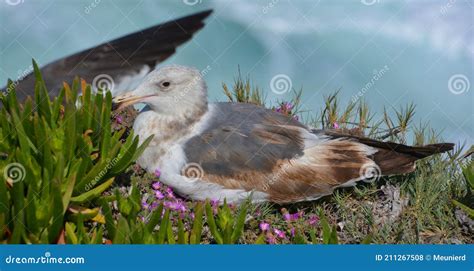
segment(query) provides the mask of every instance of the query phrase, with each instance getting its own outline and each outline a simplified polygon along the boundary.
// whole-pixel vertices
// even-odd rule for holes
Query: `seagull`
[[[454,144],[448,143],[432,144],[419,147],[379,141],[362,137],[338,133],[334,130],[313,130],[294,119],[285,115],[254,104],[225,102],[209,103],[207,97],[207,86],[200,71],[186,66],[173,65],[163,67],[150,73],[136,89],[113,98],[116,111],[137,103],[144,103],[145,106],[134,121],[133,129],[142,144],[148,137],[152,138],[137,163],[148,172],[161,171],[160,180],[183,196],[196,200],[210,199],[222,202],[240,203],[250,198],[254,202],[270,201],[280,204],[314,200],[330,194],[338,187],[354,186],[358,181],[374,181],[380,176],[409,173],[415,171],[415,161],[431,155],[451,150]]]
[[[160,63],[173,55],[177,47],[192,38],[193,34],[204,27],[204,21],[213,11],[207,10],[195,14],[150,27],[136,32],[101,44],[91,48],[57,60],[42,67],[41,72],[50,96],[57,96],[64,82],[71,82],[77,76],[93,83],[94,91],[99,88],[108,89],[115,95],[134,89],[141,80]],[[18,99],[23,100],[28,96],[32,96],[34,92],[35,78],[34,74],[30,72],[24,77],[13,82]],[[5,87],[0,92],[7,93],[12,90]]]

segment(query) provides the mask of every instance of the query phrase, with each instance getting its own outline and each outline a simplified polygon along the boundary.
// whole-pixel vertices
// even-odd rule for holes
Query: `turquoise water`
[[[29,67],[32,58],[43,64],[102,42],[167,20],[209,8],[215,9],[206,27],[190,42],[179,48],[176,55],[165,62],[191,65],[204,70],[208,65],[211,71],[206,74],[211,100],[224,100],[221,90],[221,82],[232,83],[240,65],[243,75],[249,74],[253,82],[262,87],[271,101],[289,98],[290,93],[278,94],[271,91],[270,83],[277,74],[287,75],[293,88],[304,88],[303,110],[318,112],[322,104],[322,96],[341,88],[341,99],[346,102],[361,96],[378,112],[391,107],[397,108],[413,101],[417,106],[416,122],[430,122],[449,141],[474,143],[474,66],[474,2],[457,0],[441,1],[397,1],[375,0],[349,1],[254,1],[250,0],[238,1],[175,0],[163,1],[121,1],[99,0],[82,1],[0,0],[0,82],[4,85],[8,77],[15,78]]]

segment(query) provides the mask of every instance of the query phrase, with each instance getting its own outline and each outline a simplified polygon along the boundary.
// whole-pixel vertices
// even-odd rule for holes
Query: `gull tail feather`
[[[455,147],[453,143],[443,143],[431,144],[423,146],[409,146],[402,144],[390,142],[385,142],[363,137],[334,132],[332,131],[324,131],[325,134],[333,138],[346,138],[363,144],[376,149],[376,151],[370,158],[380,167],[382,175],[391,175],[409,173],[415,171],[415,161],[428,157],[432,155],[446,152],[451,150]]]

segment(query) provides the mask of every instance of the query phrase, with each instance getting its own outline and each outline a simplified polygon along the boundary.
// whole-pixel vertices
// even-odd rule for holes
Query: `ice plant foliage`
[[[78,242],[77,236],[74,238],[75,224],[87,221],[103,222],[104,218],[95,202],[101,198],[102,193],[114,184],[114,178],[126,170],[138,157],[149,142],[147,139],[141,147],[133,133],[124,136],[125,130],[112,131],[111,96],[109,92],[97,95],[92,93],[90,85],[76,78],[71,86],[64,84],[57,97],[51,99],[38,67],[34,61],[34,72],[36,82],[34,98],[28,97],[21,106],[17,99],[13,84],[9,82],[10,91],[8,95],[0,95],[0,100],[3,107],[0,112],[0,173],[10,164],[18,164],[22,166],[25,174],[21,181],[9,184],[8,189],[2,173],[0,177],[0,243],[51,243]],[[98,236],[100,232],[96,227],[92,232]]]

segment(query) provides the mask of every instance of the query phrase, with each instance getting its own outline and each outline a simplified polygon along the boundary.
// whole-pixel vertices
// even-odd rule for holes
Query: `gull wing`
[[[148,28],[96,46],[52,62],[41,68],[42,75],[51,96],[57,96],[64,82],[71,82],[76,75],[91,83],[99,75],[105,76],[105,80],[112,80],[115,87],[111,91],[115,94],[125,91],[123,81],[129,79],[139,80],[143,77],[158,64],[174,54],[177,47],[192,38],[193,34],[204,27],[204,21],[213,11],[207,10]],[[16,89],[19,100],[23,100],[28,96],[33,96],[35,79],[31,73],[17,83]]]
[[[213,116],[202,132],[188,140],[184,146],[187,163],[197,163],[202,167],[201,181],[217,184],[228,189],[237,189],[267,193],[268,200],[279,203],[285,203],[316,199],[332,193],[335,188],[355,185],[359,180],[376,181],[380,176],[409,173],[415,170],[415,161],[434,154],[451,150],[454,145],[449,143],[435,144],[423,146],[411,146],[337,133],[332,130],[310,130],[300,123],[279,113],[250,104],[219,103],[215,105]],[[186,168],[182,168],[182,175],[188,177]]]

